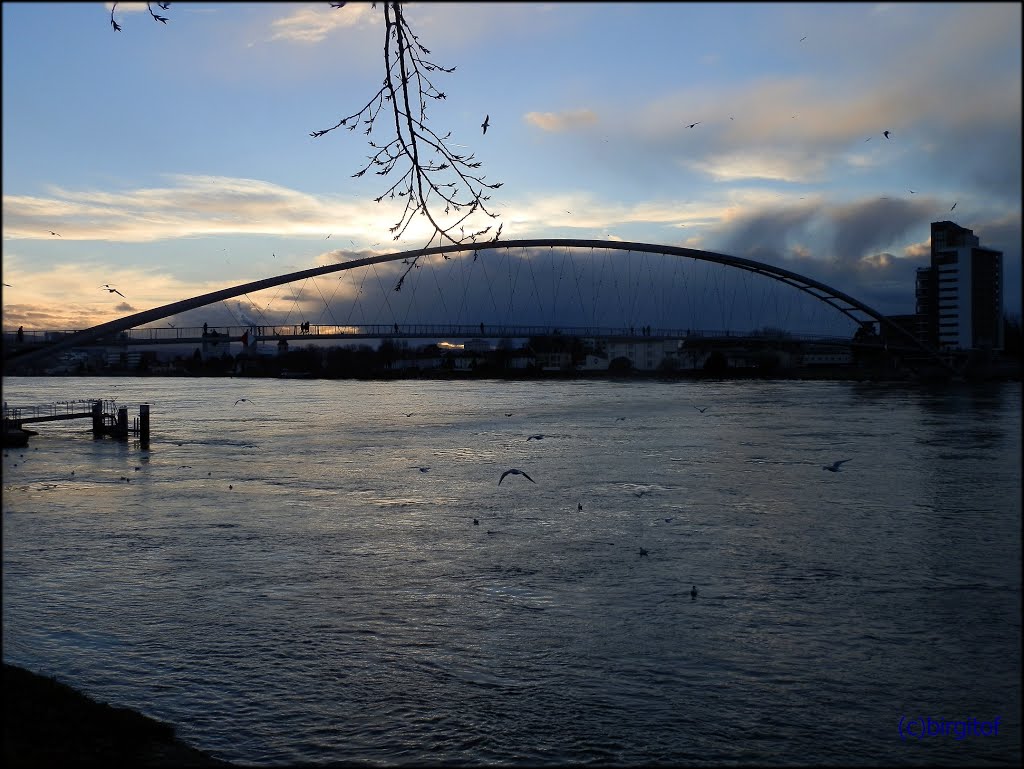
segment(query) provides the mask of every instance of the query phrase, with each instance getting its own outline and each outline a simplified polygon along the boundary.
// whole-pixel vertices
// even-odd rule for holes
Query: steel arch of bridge
[[[832,307],[858,324],[874,321],[897,335],[947,369],[952,368],[936,351],[927,346],[903,328],[864,303],[823,283],[795,272],[757,261],[714,252],[681,247],[633,242],[550,238],[497,241],[433,247],[357,259],[342,263],[307,269],[255,281],[193,297],[130,315],[77,332],[45,346],[10,358],[7,362],[15,366],[23,365],[72,347],[92,342],[113,334],[194,309],[253,292],[313,277],[391,261],[436,255],[450,255],[499,249],[559,247],[566,248],[599,249],[678,256],[725,265],[768,277],[797,289]]]

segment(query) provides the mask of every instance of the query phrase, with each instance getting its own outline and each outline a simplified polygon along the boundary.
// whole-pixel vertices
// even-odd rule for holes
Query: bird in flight
[[[807,36],[805,36],[800,39],[800,42],[802,42],[807,39]]]
[[[865,139],[865,143],[871,140],[872,137],[869,137]]]
[[[542,440],[545,436],[542,434],[535,434],[535,435],[528,436],[527,441],[532,440]]]
[[[111,293],[116,293],[121,296],[124,297],[124,295],[119,291],[115,288],[106,288],[104,289]]]
[[[54,236],[61,237],[62,237],[60,234],[53,231],[49,231],[50,234]]]
[[[697,409],[700,413],[704,413],[710,407],[707,407],[701,408],[694,405],[694,408]]]
[[[692,124],[688,124],[688,126],[687,127],[692,129],[694,127],[702,122],[703,121],[698,121]]]
[[[484,134],[486,134],[487,129],[489,126],[489,115],[486,115],[484,121],[481,125],[483,133]]]
[[[882,131],[885,138],[889,139],[889,134],[891,133],[888,130]]]
[[[328,234],[330,235],[326,236],[325,240],[330,238],[331,236],[331,234]]]
[[[950,211],[954,210],[957,204],[956,201],[951,208]]]
[[[499,487],[505,477],[510,474],[515,475],[521,475],[531,482],[536,483],[527,473],[521,470],[512,468],[503,472],[499,479]]]
[[[914,190],[909,190],[910,194],[916,194]]]
[[[827,466],[823,466],[823,469],[832,472],[840,472],[841,465],[852,460],[848,459],[840,460],[835,462],[831,465]]]
[[[254,405],[254,403],[250,400],[246,398],[241,398],[237,400],[236,400],[234,405],[238,406],[238,403],[245,402],[249,403]]]

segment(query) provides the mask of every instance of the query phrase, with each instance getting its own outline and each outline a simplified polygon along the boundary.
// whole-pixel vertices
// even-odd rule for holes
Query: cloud
[[[271,41],[284,41],[302,44],[315,44],[325,41],[333,31],[363,24],[371,19],[371,9],[366,3],[350,3],[341,8],[326,6],[305,6],[297,8],[288,15],[271,22]],[[372,18],[376,18],[377,13],[373,12]]]
[[[704,160],[682,160],[681,164],[707,176],[717,182],[728,182],[755,179],[775,180],[793,183],[813,181],[822,178],[826,163],[822,157],[801,150],[772,148],[761,152],[745,150],[711,156]]]
[[[379,205],[369,201],[344,201],[325,196],[319,197],[260,180],[198,175],[170,175],[168,186],[130,189],[120,192],[97,190],[72,190],[56,186],[48,188],[49,196],[4,195],[4,239],[47,239],[53,222],[60,220],[63,240],[96,240],[116,242],[144,242],[226,234],[319,235],[332,230],[340,236],[361,238],[366,230],[384,231],[397,220],[396,207],[385,203]],[[337,222],[360,222],[359,228],[340,229]]]
[[[569,110],[558,113],[549,113],[528,112],[523,119],[529,124],[548,132],[562,132],[596,124],[598,120],[596,113],[589,109],[580,109],[576,110]]]

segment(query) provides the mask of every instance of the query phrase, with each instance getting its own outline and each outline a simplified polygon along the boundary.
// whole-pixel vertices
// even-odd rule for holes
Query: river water
[[[152,404],[152,446],[91,439],[88,420],[40,424],[28,448],[3,451],[3,660],[66,682],[92,697],[172,722],[183,740],[222,759],[257,766],[354,762],[370,765],[767,764],[1018,765],[1021,759],[1021,393],[1019,383],[934,388],[848,382],[430,381],[381,382],[168,378],[6,378],[3,400],[18,406],[81,398],[115,398],[137,416],[139,403]],[[822,466],[849,458],[837,474]]]

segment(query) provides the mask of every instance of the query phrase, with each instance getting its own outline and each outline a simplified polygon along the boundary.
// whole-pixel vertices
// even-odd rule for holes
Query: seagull
[[[536,439],[537,440],[542,440],[545,436],[542,434],[535,434],[535,435],[528,436],[527,441]]]
[[[688,124],[688,126],[687,127],[692,129],[694,127],[702,122],[703,121],[698,121],[692,124]]]
[[[835,462],[829,466],[823,466],[823,469],[833,472],[839,472],[841,465],[852,460],[848,459],[840,460]]]
[[[430,467],[428,466],[422,466],[418,468],[421,473],[425,473],[429,471]]]
[[[325,240],[330,238],[331,236],[331,234],[328,234],[330,235],[326,236]]]
[[[669,517],[671,518],[666,518],[664,519],[666,523],[670,523],[673,519],[674,521],[674,517]]]
[[[247,402],[254,405],[254,403],[250,400],[246,398],[241,398],[237,400],[236,401],[234,405],[239,405],[237,404],[243,402]]]
[[[489,125],[489,115],[486,115],[484,121],[481,125],[483,132],[483,134],[486,134],[487,129]]]
[[[957,204],[956,201],[951,208],[950,211],[954,210]]]
[[[698,410],[700,413],[704,413],[709,407],[700,408],[695,406],[693,407]]]
[[[800,42],[802,42],[807,39],[807,36],[805,36],[800,39]]]
[[[869,137],[864,140],[866,142],[870,141],[872,137]]]
[[[691,599],[695,599],[697,597],[698,593],[698,592],[694,584],[691,589],[690,593],[691,597]]]
[[[512,413],[505,413],[506,418],[507,417],[510,417],[514,414]]]
[[[54,236],[61,237],[62,237],[60,234],[53,231],[49,231],[50,234]]]
[[[505,476],[512,474],[515,475],[521,475],[531,482],[536,483],[528,474],[521,470],[517,469],[510,469],[503,472],[499,480],[499,487]]]
[[[105,290],[112,293],[116,293],[124,298],[124,295],[119,291],[115,288],[106,288]]]
[[[882,131],[885,138],[889,139],[889,133],[891,133],[888,130]]]
[[[910,194],[915,194],[917,193],[913,190],[909,190]]]

